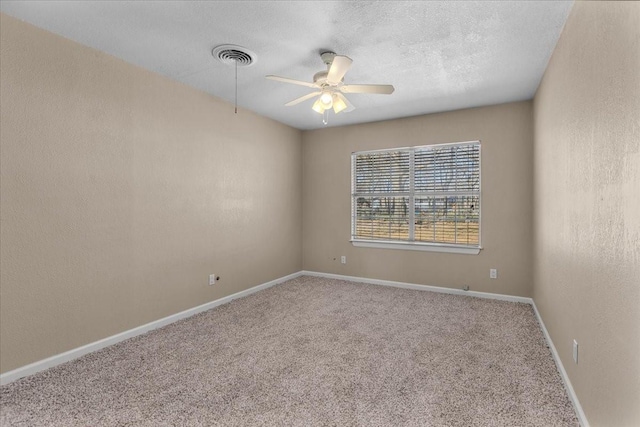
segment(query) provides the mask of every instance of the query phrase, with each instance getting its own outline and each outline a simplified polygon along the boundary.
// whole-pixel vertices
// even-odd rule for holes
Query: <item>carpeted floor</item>
[[[101,426],[251,426],[255,425],[326,426],[578,426],[578,422],[530,305],[308,277],[301,277],[200,314],[0,388],[0,425],[5,426]]]

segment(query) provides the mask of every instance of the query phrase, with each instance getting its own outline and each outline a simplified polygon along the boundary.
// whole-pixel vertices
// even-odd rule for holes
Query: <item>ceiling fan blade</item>
[[[328,72],[327,79],[328,83],[336,84],[340,83],[346,73],[350,68],[352,64],[352,60],[346,56],[336,55],[333,59],[331,66]]]
[[[338,110],[336,113],[340,111],[349,112],[354,110],[355,108],[343,94],[339,92],[335,92],[336,97],[346,105],[346,108]],[[336,103],[334,101],[334,112]]]
[[[318,86],[314,83],[306,82],[289,78],[272,75],[267,75],[266,78],[272,80],[299,85],[314,88]]]
[[[380,94],[390,94],[394,92],[394,87],[391,85],[364,85],[357,84],[353,85],[343,85],[338,88],[344,93],[357,93]]]
[[[292,106],[302,102],[313,97],[321,94],[320,90],[319,92],[314,92],[303,96],[293,100],[285,104],[285,106]]]

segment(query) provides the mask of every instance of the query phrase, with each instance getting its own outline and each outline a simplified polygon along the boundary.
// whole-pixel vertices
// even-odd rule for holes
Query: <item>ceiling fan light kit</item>
[[[325,109],[331,108],[333,101],[333,97],[329,90],[324,90],[321,95],[320,98],[322,105]]]
[[[323,106],[320,98],[318,98],[314,103],[312,106],[312,109],[320,114],[324,113],[325,109]]]
[[[346,103],[336,94],[334,92],[333,97],[333,109],[335,113],[336,114],[348,108]]]
[[[316,101],[312,104],[312,110],[325,116],[323,122],[327,123],[326,112],[331,109],[337,114],[343,111],[348,112],[355,108],[342,93],[392,94],[395,88],[391,85],[364,84],[344,85],[344,76],[350,68],[353,62],[348,56],[337,55],[333,52],[324,52],[320,55],[322,60],[327,66],[327,70],[316,73],[313,78],[313,83],[272,75],[265,78],[281,82],[299,85],[315,89],[316,91],[293,100],[285,104],[285,106],[292,106],[312,98],[317,97]]]

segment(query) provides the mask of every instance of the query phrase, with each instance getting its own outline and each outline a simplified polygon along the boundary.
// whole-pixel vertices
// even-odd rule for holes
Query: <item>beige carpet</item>
[[[530,305],[308,277],[301,277],[260,292],[0,388],[0,425],[117,426],[251,426],[255,425],[326,426],[574,426],[578,423]]]

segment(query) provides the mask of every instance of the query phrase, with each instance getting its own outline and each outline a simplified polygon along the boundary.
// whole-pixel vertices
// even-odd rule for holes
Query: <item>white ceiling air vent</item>
[[[256,54],[241,46],[235,45],[227,44],[215,47],[212,51],[212,55],[221,62],[228,65],[243,67],[253,65],[256,60]]]

